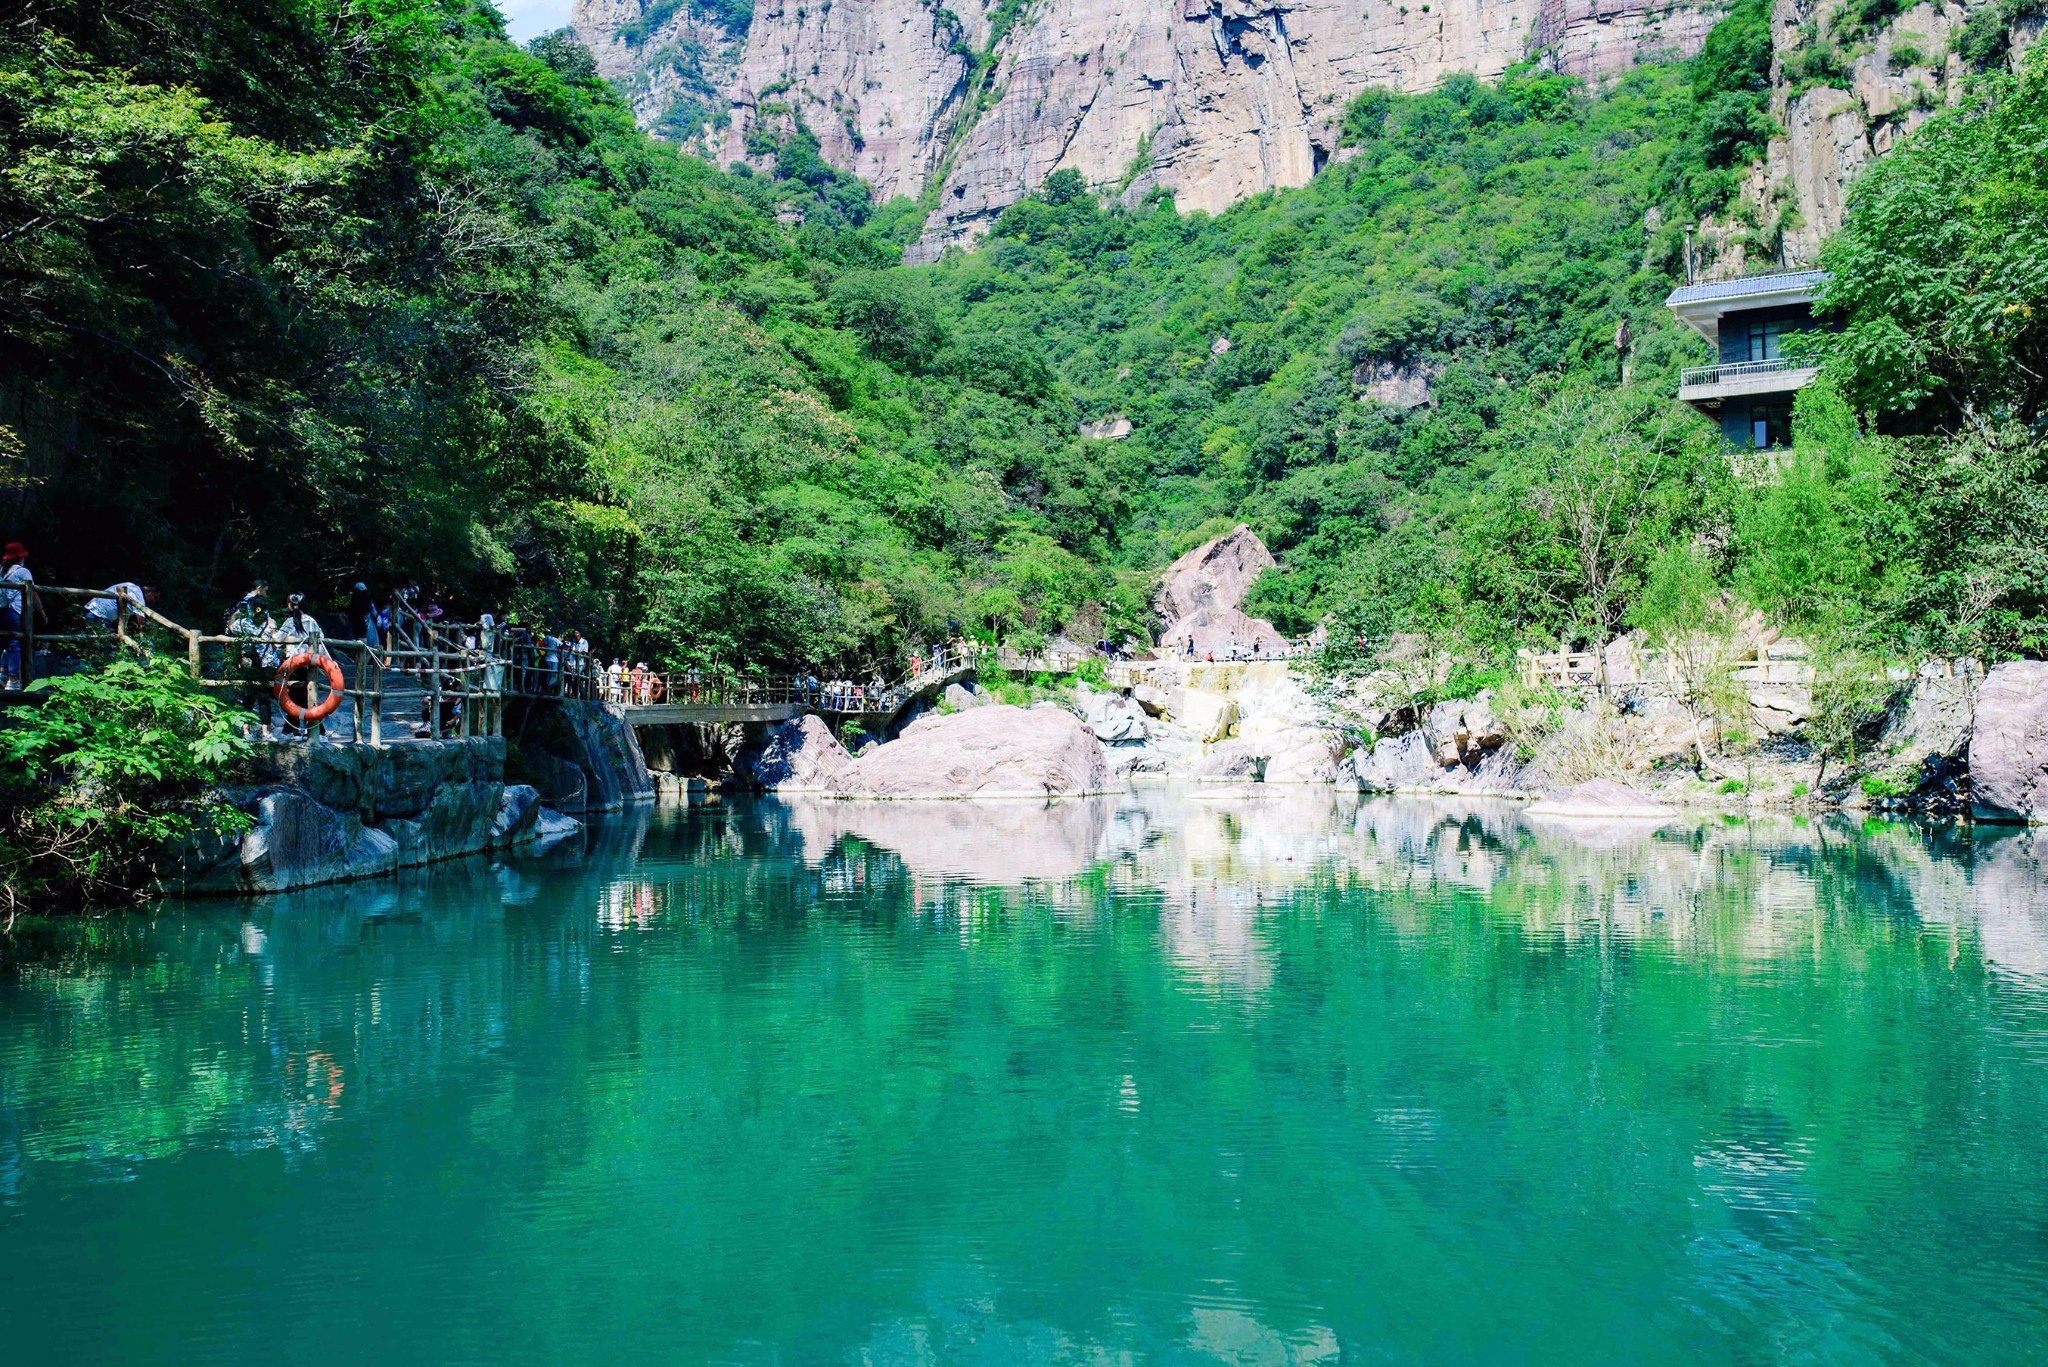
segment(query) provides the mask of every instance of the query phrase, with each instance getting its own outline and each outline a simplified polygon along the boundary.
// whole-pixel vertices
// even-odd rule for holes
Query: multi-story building
[[[1781,447],[1790,444],[1793,394],[1818,374],[1816,365],[1781,354],[1781,344],[1788,335],[1815,327],[1811,306],[1827,276],[1819,270],[1802,270],[1678,287],[1665,301],[1679,321],[1694,329],[1717,350],[1718,363],[1684,370],[1678,398],[1718,421],[1729,444],[1745,448]]]

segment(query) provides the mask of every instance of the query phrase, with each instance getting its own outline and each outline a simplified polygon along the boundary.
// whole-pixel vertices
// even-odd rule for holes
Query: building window
[[[1791,406],[1789,402],[1752,403],[1750,411],[1752,445],[1757,449],[1785,447],[1791,444]]]
[[[1748,360],[1752,362],[1778,359],[1780,354],[1780,342],[1784,328],[1782,321],[1766,322],[1748,324]]]

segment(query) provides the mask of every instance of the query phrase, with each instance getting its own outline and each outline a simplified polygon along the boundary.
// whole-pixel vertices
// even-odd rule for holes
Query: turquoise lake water
[[[271,899],[169,906],[18,938],[0,971],[0,1362],[39,1363],[1994,1363],[2048,1361],[2048,833],[1847,822],[1685,820],[1662,830],[1536,824],[1513,807],[1298,793],[1143,796],[1056,805],[742,803],[608,820],[584,849]]]

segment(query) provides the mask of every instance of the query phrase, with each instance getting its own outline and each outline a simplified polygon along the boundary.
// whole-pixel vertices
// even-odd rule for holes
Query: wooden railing
[[[286,719],[265,730],[284,740],[339,733],[381,747],[396,728],[418,737],[500,735],[507,699],[581,699],[634,709],[676,705],[735,710],[793,706],[842,716],[894,715],[916,697],[975,671],[1069,675],[1099,664],[1111,686],[1132,687],[1185,667],[1206,668],[1228,664],[1175,656],[1136,661],[1076,650],[1026,652],[956,641],[913,662],[894,679],[830,682],[805,674],[760,675],[699,669],[612,672],[591,654],[561,642],[551,646],[503,624],[426,619],[403,599],[395,600],[381,642],[329,638],[309,614],[296,632],[274,622],[264,635],[198,632],[139,604],[117,599],[114,621],[101,626],[82,609],[90,600],[114,598],[107,590],[22,584],[25,611],[20,632],[0,631],[0,643],[19,642],[24,688],[46,661],[69,673],[112,651],[176,651],[200,686],[233,694],[269,717],[283,661],[302,651],[336,662],[343,676],[342,703],[323,721],[306,725]],[[36,603],[79,608],[80,630],[37,630]],[[322,670],[292,680],[315,710],[330,692]],[[1291,647],[1251,660],[1280,660],[1301,652]]]
[[[1520,674],[1525,685],[1596,691],[1605,689],[1646,687],[1654,691],[1679,686],[1682,672],[1661,649],[1631,647],[1611,653],[1596,651],[1518,652]],[[1752,685],[1775,684],[1794,686],[1811,684],[1813,673],[1805,646],[1795,641],[1761,642],[1740,650],[1727,665],[1735,682]]]

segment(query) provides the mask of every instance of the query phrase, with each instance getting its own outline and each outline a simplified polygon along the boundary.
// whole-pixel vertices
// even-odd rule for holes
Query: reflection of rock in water
[[[1076,877],[1096,862],[1118,800],[1102,797],[1037,802],[1015,801],[921,803],[791,799],[787,805],[787,822],[805,862],[818,865],[848,836],[893,852],[913,874],[1000,885],[1031,881],[1059,881]]]
[[[1979,826],[1971,866],[1971,902],[1985,959],[2002,969],[2048,986],[2048,828],[2002,829]]]
[[[2048,982],[2048,832],[1979,830],[1974,836],[1906,822],[1868,828],[1847,819],[1677,817],[1657,829],[1532,821],[1523,803],[1476,797],[1366,796],[1310,787],[1185,789],[1165,785],[1111,798],[1049,803],[862,804],[764,799],[731,824],[704,828],[702,858],[731,856],[739,847],[822,866],[853,836],[918,878],[985,886],[1033,884],[1056,907],[1080,913],[1094,906],[1100,885],[1079,876],[1106,866],[1114,894],[1156,905],[1172,957],[1205,980],[1247,986],[1264,981],[1258,919],[1308,889],[1348,881],[1389,894],[1382,913],[1424,929],[1450,896],[1478,897],[1529,934],[1575,945],[1644,940],[1753,963],[1778,962],[1835,916],[1886,934],[1949,925],[1959,953],[1978,954],[2006,972]]]
[[[1507,800],[1480,798],[1378,797],[1359,802],[1354,823],[1359,870],[1370,884],[1392,886],[1419,881],[1486,893],[1501,875],[1519,828],[1521,807]]]

